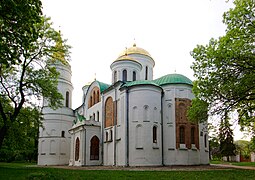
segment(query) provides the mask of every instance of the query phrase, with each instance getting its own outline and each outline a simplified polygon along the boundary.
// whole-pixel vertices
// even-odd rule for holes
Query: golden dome
[[[149,57],[151,57],[151,55],[145,50],[143,48],[137,47],[135,43],[134,43],[132,47],[128,48],[122,52],[119,56],[119,57],[131,54],[140,54],[145,55]]]
[[[137,62],[135,59],[127,55],[123,55],[121,56],[114,61],[128,60],[134,61]]]

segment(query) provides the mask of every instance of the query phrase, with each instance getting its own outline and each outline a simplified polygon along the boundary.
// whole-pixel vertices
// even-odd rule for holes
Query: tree
[[[236,147],[236,152],[241,155],[246,159],[249,159],[250,158],[251,150],[251,145],[250,147],[251,143],[248,141],[243,140],[239,140],[234,142]]]
[[[22,47],[25,49],[29,49],[30,43],[34,41],[38,38],[38,32],[36,26],[33,25],[41,22],[41,17],[42,13],[41,8],[42,8],[42,4],[40,0],[1,0],[0,5],[0,63],[9,66],[9,65],[18,63],[19,58],[21,49],[19,48]]]
[[[192,99],[191,105],[188,110],[187,114],[190,121],[195,122],[206,122],[208,119],[208,111],[209,105],[205,100],[198,98],[193,98],[195,99]],[[196,97],[200,96],[199,95],[199,90],[197,85],[198,81],[194,81],[192,90],[195,96]]]
[[[23,108],[22,108],[18,116],[16,121],[12,123],[12,125],[8,131],[8,132],[3,142],[2,148],[0,150],[0,161],[5,161],[10,162],[14,160],[25,160],[30,161],[35,160],[37,159],[38,147],[38,135],[39,127],[41,123],[41,116],[40,109],[37,108],[25,107]],[[10,104],[9,105],[10,110],[12,108]],[[2,122],[4,121],[0,121],[0,123]]]
[[[6,63],[2,63],[0,66],[0,114],[2,121],[0,128],[0,149],[1,149],[4,138],[7,132],[17,120],[17,118],[23,106],[32,106],[41,101],[41,98],[44,97],[52,108],[57,108],[62,106],[62,95],[58,92],[57,85],[57,79],[59,74],[54,66],[51,65],[59,61],[64,64],[66,64],[66,58],[68,61],[69,50],[70,46],[66,45],[66,40],[62,40],[60,32],[55,31],[52,27],[52,23],[49,22],[50,19],[42,16],[40,21],[34,21],[29,25],[32,25],[36,31],[36,33],[27,38],[25,42],[21,40],[20,44],[15,42],[8,45],[13,50],[9,51],[7,49],[6,53],[9,53],[10,60],[6,59]],[[11,110],[5,106],[6,101],[11,103],[12,108]],[[19,35],[15,38],[19,40]],[[8,63],[9,61],[14,63]]]
[[[233,133],[232,128],[231,130],[231,125],[229,123],[229,119],[227,118],[223,119],[222,119],[219,130],[219,134],[220,148],[220,154],[227,157],[227,161],[229,161],[229,156],[234,156],[236,148],[234,144]],[[227,117],[226,115],[225,117]]]
[[[194,86],[197,92],[196,99],[204,101],[209,105],[208,112],[211,115],[216,115],[222,119],[226,119],[226,117],[230,112],[237,111],[238,115],[238,121],[242,128],[250,131],[254,131],[255,113],[255,0],[234,0],[235,7],[223,14],[223,23],[227,26],[225,35],[216,39],[211,39],[208,45],[198,45],[191,53],[191,54],[195,60],[191,68],[192,68],[197,81]],[[192,103],[193,109],[199,109],[198,105]]]

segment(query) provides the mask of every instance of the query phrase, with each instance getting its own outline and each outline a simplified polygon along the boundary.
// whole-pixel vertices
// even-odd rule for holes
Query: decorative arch
[[[132,116],[132,121],[138,121],[138,110],[137,106],[135,106],[131,109],[133,109]]]
[[[57,134],[55,129],[51,129],[50,134],[50,136],[56,136]]]
[[[99,86],[98,88],[97,86],[93,88],[89,95],[90,98],[88,104],[88,108],[89,108],[98,103],[99,101],[100,103],[100,95]]]
[[[176,147],[179,148],[180,148],[180,144],[184,144],[186,146],[181,146],[190,149],[194,147],[194,144],[196,148],[199,149],[199,132],[198,130],[199,128],[197,123],[190,122],[188,119],[187,114],[187,110],[188,108],[191,104],[191,100],[186,98],[176,98],[175,101],[175,110],[176,130]]]
[[[135,137],[136,143],[136,149],[142,149],[143,147],[143,128],[141,124],[139,124],[136,126],[136,130],[135,134],[136,138]]]
[[[155,122],[159,122],[160,118],[159,116],[157,107],[154,107],[153,114],[153,121]]]
[[[65,140],[62,140],[61,142],[60,149],[60,153],[61,155],[65,155],[66,153],[67,148],[68,150],[67,145],[67,144]]]
[[[80,141],[78,137],[77,136],[75,143],[75,161],[78,161],[79,159],[79,153],[80,145]]]
[[[93,136],[90,141],[90,160],[99,160],[99,138],[97,136]]]
[[[105,128],[108,127],[113,126],[114,124],[114,105],[112,97],[108,97],[106,100],[105,105]]]
[[[149,106],[147,105],[144,106],[143,117],[143,121],[149,121]]]
[[[56,154],[56,141],[54,140],[50,140],[50,154],[53,154],[51,155]]]

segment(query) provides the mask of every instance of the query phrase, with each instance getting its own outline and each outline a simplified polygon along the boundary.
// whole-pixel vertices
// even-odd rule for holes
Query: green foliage
[[[30,47],[30,43],[36,40],[38,36],[37,28],[33,25],[41,22],[41,18],[42,10],[41,12],[42,4],[40,0],[1,0],[0,5],[0,63],[9,66],[13,64],[19,63],[20,47],[24,47],[24,49],[28,49]]]
[[[210,137],[209,141],[210,155],[212,157],[209,157],[213,160],[220,160],[222,156],[220,152],[220,145],[218,137]]]
[[[236,148],[234,144],[233,133],[232,128],[231,130],[231,125],[229,123],[229,119],[226,118],[222,120],[220,125],[219,132],[220,151],[220,153],[222,156],[226,156],[228,159],[229,162],[229,156],[234,156]]]
[[[195,81],[194,83],[193,90],[194,95],[195,93],[196,98],[192,99],[192,101],[191,105],[188,110],[188,114],[187,114],[190,121],[195,122],[207,122],[208,118],[208,106],[209,106],[207,102],[197,97],[198,93],[196,88],[198,87],[196,85],[197,81]]]
[[[62,106],[63,96],[58,92],[57,85],[57,81],[59,74],[53,64],[61,63],[68,66],[69,52],[70,46],[66,45],[66,40],[62,40],[60,32],[55,31],[53,28],[49,18],[43,17],[41,13],[41,1],[39,0],[31,1],[33,0],[3,0],[0,5],[0,28],[0,36],[1,40],[0,49],[0,57],[1,61],[0,68],[0,114],[1,118],[0,127],[0,150],[2,145],[4,137],[8,131],[16,122],[22,107],[26,106],[35,106],[42,101],[42,97],[49,102],[49,106],[53,108],[57,108]],[[9,110],[4,107],[6,102],[11,104],[12,110]]]
[[[193,69],[194,75],[197,79],[195,86],[197,92],[196,97],[201,100],[205,101],[209,105],[208,109],[211,115],[216,115],[224,119],[224,116],[230,112],[237,110],[239,117],[239,122],[242,128],[250,131],[254,131],[255,113],[255,52],[255,0],[234,0],[235,7],[223,14],[223,23],[225,23],[227,27],[225,35],[217,39],[211,39],[207,45],[198,45],[191,53],[191,54],[195,60],[191,68]],[[196,105],[194,102],[195,109],[199,109],[200,104]]]
[[[28,161],[37,160],[37,155],[38,149],[37,151],[38,143],[38,135],[39,127],[41,124],[41,114],[39,110],[39,109],[27,107],[26,108],[22,108],[17,118],[17,121],[13,122],[4,140],[2,148],[0,150],[0,161],[5,161],[9,162],[14,161]]]
[[[245,140],[237,140],[239,141],[235,141],[234,144],[235,144],[237,153],[240,153],[238,154],[242,155],[247,159],[251,158],[250,157],[251,152],[252,152],[250,144],[250,142]]]

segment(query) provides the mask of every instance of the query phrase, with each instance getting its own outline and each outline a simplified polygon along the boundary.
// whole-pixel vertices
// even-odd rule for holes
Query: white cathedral
[[[112,166],[152,166],[175,165],[190,165],[209,164],[209,150],[207,124],[203,123],[198,124],[187,121],[187,109],[191,103],[191,99],[195,97],[192,93],[192,81],[183,75],[174,73],[153,80],[153,69],[155,62],[149,53],[145,50],[134,45],[126,49],[120,55],[110,66],[112,73],[112,84],[109,85],[96,80],[90,84],[83,87],[82,105],[74,110],[72,108],[72,96],[71,69],[70,65],[64,65],[60,63],[54,64],[60,73],[58,88],[64,98],[64,107],[54,110],[47,106],[47,102],[44,100],[43,115],[43,128],[40,128],[39,136],[38,159],[38,165],[58,165],[81,166],[99,165]]]

